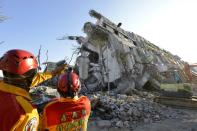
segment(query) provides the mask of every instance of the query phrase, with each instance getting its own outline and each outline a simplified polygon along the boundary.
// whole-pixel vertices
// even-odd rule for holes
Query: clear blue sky
[[[196,10],[197,5],[195,0],[83,0],[85,1],[79,0],[0,0],[1,12],[9,18],[8,20],[0,24],[0,41],[6,41],[0,47],[0,57],[8,50],[13,48],[24,49],[29,51],[36,55],[38,54],[39,45],[42,45],[42,62],[46,61],[46,50],[49,50],[49,61],[57,61],[62,59],[66,56],[71,57],[73,45],[77,45],[75,41],[67,41],[69,40],[62,41],[56,40],[56,38],[65,35],[85,35],[82,30],[84,23],[88,21],[94,21],[94,19],[90,17],[88,13],[91,8],[101,13],[116,23],[121,22],[123,23],[122,28],[128,31],[131,31],[144,37],[155,44],[180,56],[185,60],[191,62],[197,62],[197,57],[192,55],[196,54],[197,49],[195,37],[197,29]],[[192,48],[187,47],[191,43]]]

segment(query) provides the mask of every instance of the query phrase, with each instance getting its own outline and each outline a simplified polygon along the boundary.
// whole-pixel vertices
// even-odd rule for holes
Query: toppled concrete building
[[[86,94],[91,102],[91,108],[93,111],[89,121],[89,130],[91,130],[90,125],[91,122],[98,125],[99,129],[97,130],[102,130],[115,129],[119,130],[123,129],[128,130],[132,130],[144,123],[147,124],[162,121],[166,119],[173,119],[180,120],[187,115],[184,112],[161,105],[154,102],[155,98],[161,94],[157,92],[138,91],[138,90],[152,86],[156,88],[162,83],[184,83],[189,81],[186,71],[184,71],[186,64],[181,58],[170,53],[158,47],[137,34],[128,32],[120,28],[120,24],[116,25],[100,14],[94,11],[90,11],[90,15],[98,19],[97,20],[96,24],[88,22],[84,24],[84,31],[87,35],[86,37],[74,36],[69,36],[69,40],[76,40],[81,45],[80,54],[76,61],[80,78],[82,83],[82,92],[91,92]],[[57,91],[51,87],[56,86],[58,77],[56,77],[48,81],[38,88],[32,89],[31,94],[34,99],[33,103],[38,106],[38,111],[41,112],[44,105],[50,101],[53,97],[59,97]],[[56,63],[52,62],[47,62],[45,71],[51,71],[60,65],[65,64],[65,61],[60,61]],[[99,90],[110,90],[108,93]],[[93,126],[92,130],[96,130],[95,126]],[[113,86],[116,90],[111,90]]]
[[[126,31],[120,28],[121,22],[117,25],[115,24],[99,13],[93,10],[88,13],[98,21],[95,24],[90,22],[85,23],[83,29],[87,36],[85,37],[76,37],[77,42],[81,44],[80,55],[77,59],[77,64],[79,68],[79,75],[85,85],[84,88],[89,91],[108,89],[108,90],[113,87],[117,87],[117,93],[130,93],[131,90],[136,89],[141,89],[146,86],[150,85],[157,88],[164,78],[167,72],[168,75],[170,70],[177,71],[178,77],[174,78],[175,81],[179,79],[182,82],[186,82],[189,80],[183,70],[185,62],[181,60],[181,58],[165,50],[160,48],[144,38],[132,32]]]

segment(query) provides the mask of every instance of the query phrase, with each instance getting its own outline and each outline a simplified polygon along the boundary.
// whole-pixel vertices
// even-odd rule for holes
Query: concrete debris
[[[39,86],[35,88],[30,88],[32,89],[28,92],[31,94],[32,99],[32,103],[36,105],[39,113],[43,111],[44,106],[53,99],[55,98],[59,98],[60,96],[56,89],[51,88],[53,87],[41,86]]]
[[[88,95],[91,101],[93,114],[92,115],[92,119],[97,118],[98,121],[98,117],[103,120],[110,121],[113,128],[114,127],[120,127],[118,128],[126,127],[130,129],[136,128],[139,124],[156,122],[166,119],[173,119],[178,118],[181,113],[182,115],[182,112],[178,110],[169,108],[159,104],[153,102],[153,99],[155,95],[147,92],[143,92],[142,91],[140,95],[136,95],[134,94],[131,96],[124,95],[119,94],[115,95],[115,93],[110,92],[110,95],[100,92],[95,93],[97,94],[92,95],[92,94]]]
[[[99,120],[101,121],[97,121],[97,125],[100,127],[111,127],[111,121],[107,120]]]
[[[123,122],[122,121],[118,121],[117,123],[116,121],[116,126],[122,128],[123,126]]]
[[[95,24],[89,22],[85,23],[83,28],[85,33],[87,34],[87,37],[78,36],[76,40],[81,46],[80,51],[79,51],[81,55],[77,58],[76,62],[78,66],[79,70],[79,75],[82,80],[84,85],[82,90],[92,92],[100,90],[109,90],[112,88],[117,88],[117,93],[131,95],[134,88],[140,90],[138,89],[146,88],[159,89],[159,84],[163,82],[170,76],[172,77],[169,79],[175,83],[179,82],[188,82],[188,77],[184,71],[185,62],[181,60],[181,58],[165,50],[160,48],[144,38],[132,32],[129,32],[124,30],[99,13],[93,10],[91,10],[89,15],[97,19],[97,21]],[[174,75],[174,74],[176,74],[176,79]],[[177,73],[170,73],[175,72]]]
[[[145,123],[149,123],[161,121],[165,119],[175,119],[180,118],[178,117],[184,113],[180,111],[175,109],[174,109],[158,104],[152,101],[157,94],[152,93],[143,91],[140,91],[141,93],[129,95],[121,94],[116,94],[113,90],[108,93],[101,92],[99,91],[100,92],[96,92],[93,94],[87,94],[87,95],[91,101],[92,111],[90,118],[90,121],[95,121],[97,126],[100,128],[106,128],[111,127],[133,129],[140,125],[141,124]],[[42,112],[42,109],[51,99],[59,97],[57,90],[50,87],[42,86],[38,86],[40,87],[34,88],[29,92],[32,94],[34,104],[37,105],[39,113],[40,112]]]

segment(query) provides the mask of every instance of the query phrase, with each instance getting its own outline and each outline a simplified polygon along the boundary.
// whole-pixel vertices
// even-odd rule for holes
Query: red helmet
[[[65,93],[71,91],[69,92],[73,92],[73,93],[78,91],[80,87],[80,82],[79,78],[77,74],[73,72],[68,72],[64,74],[59,77],[58,84],[58,89],[63,92]]]
[[[22,75],[28,71],[32,69],[36,69],[38,66],[37,61],[33,54],[31,54],[31,53],[24,50],[14,49],[12,50],[10,50],[6,52],[0,60],[0,70],[1,70],[11,73],[15,74]]]

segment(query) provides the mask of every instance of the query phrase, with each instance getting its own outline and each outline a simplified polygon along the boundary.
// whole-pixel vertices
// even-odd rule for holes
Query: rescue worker
[[[31,103],[31,99],[28,92],[30,88],[30,86],[34,86],[48,79],[57,74],[58,70],[56,70],[52,73],[47,73],[43,74],[39,73],[37,75],[37,70],[38,66],[37,61],[34,55],[29,52],[24,50],[14,49],[6,52],[0,60],[0,68],[3,72],[3,81],[0,81],[0,130],[3,131],[36,131],[39,124],[39,116],[36,109]]]
[[[72,69],[70,69],[64,74],[59,77],[57,89],[61,97],[51,102],[46,105],[43,111],[43,114],[41,118],[41,130],[48,131],[85,131],[87,130],[87,126],[89,115],[90,115],[91,107],[89,99],[85,96],[78,97],[78,94],[80,90],[81,84],[80,86],[80,81],[77,74],[72,71]]]

